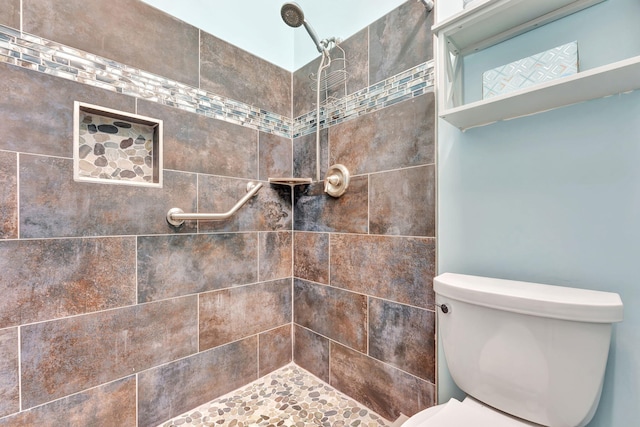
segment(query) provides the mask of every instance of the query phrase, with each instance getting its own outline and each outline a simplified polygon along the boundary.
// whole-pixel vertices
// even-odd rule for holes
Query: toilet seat
[[[447,403],[426,409],[416,414],[404,423],[401,427],[535,427],[540,425],[527,422],[513,417],[482,404],[472,398],[468,397],[461,402],[453,398]]]

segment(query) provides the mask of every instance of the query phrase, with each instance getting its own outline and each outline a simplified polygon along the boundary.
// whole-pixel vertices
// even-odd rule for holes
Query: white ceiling
[[[207,32],[268,61],[291,71],[300,68],[318,55],[316,48],[303,27],[290,28],[281,20],[280,9],[285,0],[142,0],[145,2]],[[320,38],[337,37],[346,39],[406,1],[413,0],[296,0],[304,11],[306,21],[313,26]]]

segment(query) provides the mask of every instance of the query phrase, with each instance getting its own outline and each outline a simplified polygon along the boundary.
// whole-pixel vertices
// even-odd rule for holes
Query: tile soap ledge
[[[304,178],[282,177],[268,177],[268,183],[276,185],[290,185],[290,186],[310,184],[313,182],[311,178]]]

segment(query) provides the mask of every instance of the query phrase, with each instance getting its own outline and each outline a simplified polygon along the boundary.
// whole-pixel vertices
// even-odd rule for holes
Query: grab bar
[[[247,189],[248,193],[241,199],[228,211],[224,213],[185,213],[181,208],[173,208],[169,210],[166,216],[167,223],[177,227],[183,224],[185,220],[212,220],[216,221],[228,219],[230,217],[234,214],[263,187],[263,183],[257,183],[249,182],[247,185]]]

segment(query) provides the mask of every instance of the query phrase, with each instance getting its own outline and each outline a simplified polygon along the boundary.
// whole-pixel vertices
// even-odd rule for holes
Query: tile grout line
[[[18,389],[19,393],[18,398],[18,412],[23,412],[23,398],[22,375],[22,342],[21,338],[22,332],[22,326],[17,326],[18,350]]]
[[[139,374],[140,373],[136,372],[135,377],[135,416],[136,418],[135,421],[137,427],[139,424]]]
[[[21,190],[20,179],[20,160],[21,154],[19,151],[16,155],[16,239],[20,239],[21,218],[20,209],[20,194]]]

